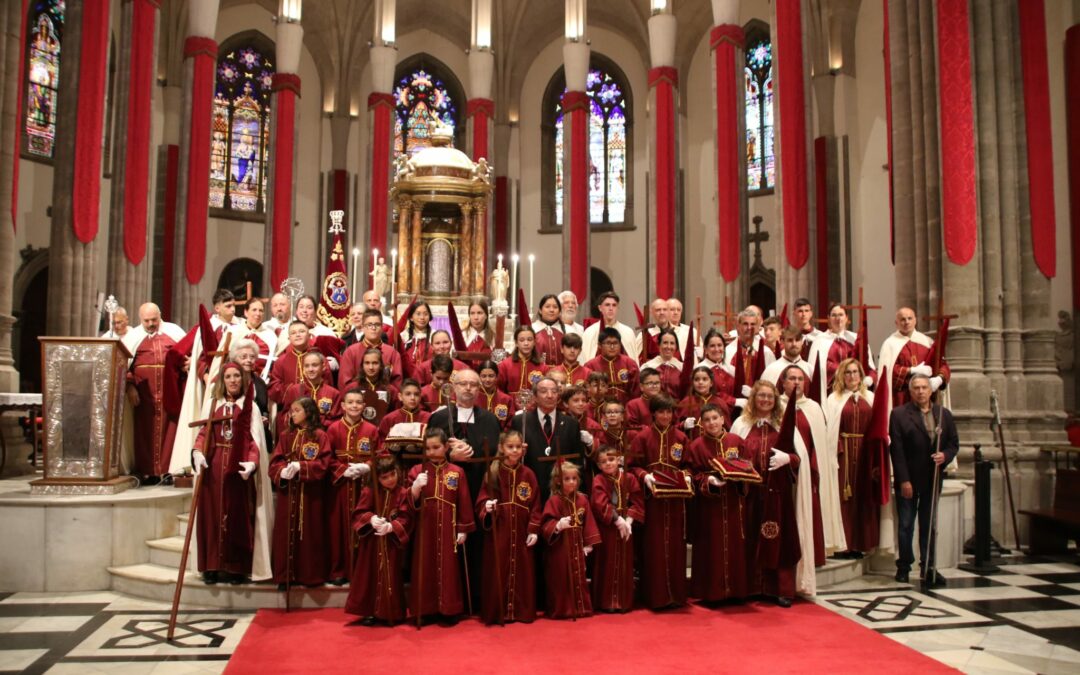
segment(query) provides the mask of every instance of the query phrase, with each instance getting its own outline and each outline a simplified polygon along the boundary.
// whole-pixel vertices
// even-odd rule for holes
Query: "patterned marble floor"
[[[942,571],[949,581],[944,588],[923,591],[918,584],[897,584],[891,577],[870,575],[822,590],[815,602],[957,669],[971,674],[1020,673],[1080,673],[1080,567],[1075,560],[1019,557],[1009,558],[999,573],[981,576],[955,569]],[[39,594],[31,593],[0,594],[0,672],[63,674],[106,673],[118,675],[220,673],[252,620],[253,612],[189,607],[179,617],[176,643],[165,641],[168,605],[107,592]]]

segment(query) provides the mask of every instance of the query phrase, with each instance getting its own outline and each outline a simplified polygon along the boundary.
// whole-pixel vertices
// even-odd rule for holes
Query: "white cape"
[[[827,555],[847,550],[846,538],[844,533],[840,507],[837,448],[835,444],[829,444],[824,411],[818,404],[804,396],[798,399],[797,406],[808,420],[817,457],[819,474],[819,497],[822,515],[823,538]],[[795,434],[796,447],[802,442],[801,434]]]

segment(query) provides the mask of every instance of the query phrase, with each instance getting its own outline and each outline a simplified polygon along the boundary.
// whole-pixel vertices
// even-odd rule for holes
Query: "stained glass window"
[[[457,112],[456,104],[443,81],[426,69],[421,67],[400,79],[394,90],[396,103],[395,136],[394,156],[406,151],[411,155],[423,148],[430,146],[429,126],[436,118],[454,130]]]
[[[249,42],[244,42],[222,51],[218,61],[212,123],[209,207],[245,212],[264,212],[269,146],[269,107],[274,66],[264,50]]]
[[[773,120],[773,87],[771,43],[766,35],[749,42],[746,52],[745,83],[747,188],[751,192],[772,188],[775,184],[774,129]]]
[[[625,221],[627,198],[627,137],[628,133],[626,87],[610,73],[594,67],[589,73],[587,81],[587,92],[590,98],[590,115],[588,131],[589,163],[589,215],[591,224],[620,224]],[[560,96],[554,103],[555,207],[555,225],[563,225],[563,186],[562,163],[564,148],[563,121]]]
[[[31,157],[51,159],[54,151],[57,114],[58,82],[65,7],[65,0],[35,0],[31,5],[27,26],[27,75],[25,109],[24,113],[25,151]]]

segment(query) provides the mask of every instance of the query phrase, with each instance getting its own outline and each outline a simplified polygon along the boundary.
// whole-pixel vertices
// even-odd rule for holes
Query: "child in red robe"
[[[649,401],[654,397],[663,393],[661,375],[656,369],[646,367],[640,371],[640,396],[628,401],[625,406],[626,417],[628,426],[644,428],[650,426],[653,420],[649,405]]]
[[[391,411],[399,405],[398,387],[390,383],[391,370],[384,364],[381,351],[377,348],[369,348],[362,354],[360,370],[352,378],[348,383],[338,382],[342,395],[353,388],[363,392],[374,392],[378,398],[387,404],[386,410]],[[379,420],[374,420],[372,424],[378,424]]]
[[[431,382],[423,387],[421,391],[422,403],[425,410],[431,413],[453,401],[452,394],[447,392],[450,388],[446,386],[450,381],[454,369],[452,359],[447,355],[437,355],[432,359],[431,372]]]
[[[349,594],[346,601],[345,612],[363,617],[360,621],[361,625],[370,626],[381,620],[391,625],[405,618],[406,612],[404,589],[404,564],[411,526],[408,504],[408,490],[402,485],[400,469],[393,457],[383,455],[374,463],[377,485],[364,487],[360,494],[359,501],[352,513],[352,527],[358,541]]]
[[[588,457],[591,461],[586,474],[591,478],[592,462],[596,461],[596,454],[603,443],[603,429],[600,424],[588,415],[588,396],[585,390],[578,386],[569,386],[560,393],[560,401],[565,412],[577,421],[580,431],[585,432],[581,437],[584,446],[586,439],[591,440],[585,448]]]
[[[325,367],[325,357],[319,350],[311,350],[302,357],[302,369],[303,377],[300,381],[288,386],[282,398],[280,410],[278,414],[276,432],[279,437],[288,425],[288,411],[293,401],[303,397],[312,398],[319,412],[320,421],[324,429],[333,421],[339,418],[341,414],[337,404],[340,393],[324,379]]]
[[[379,425],[379,443],[380,447],[394,425],[401,423],[415,422],[426,423],[430,416],[430,413],[422,409],[422,402],[421,387],[417,381],[407,377],[402,383],[398,396],[400,406],[383,417]]]
[[[327,506],[329,519],[330,583],[334,585],[342,585],[347,582],[352,569],[359,540],[352,525],[352,514],[370,470],[370,464],[376,454],[378,438],[378,429],[362,418],[365,405],[362,392],[358,389],[352,389],[344,394],[342,406],[344,411],[343,418],[330,424],[327,433],[332,453],[330,463],[330,482]]]
[[[718,408],[722,414],[726,425],[730,426],[730,408],[716,392],[713,374],[709,368],[704,366],[697,366],[693,371],[691,378],[691,391],[679,403],[677,414],[677,420],[690,441],[696,440],[702,433],[701,412],[707,404]]]
[[[482,398],[478,399],[484,408],[496,416],[503,430],[509,428],[510,422],[515,412],[515,403],[513,397],[499,390],[497,386],[498,367],[493,361],[484,361],[479,366],[478,372],[480,379]]]
[[[592,578],[592,600],[596,609],[605,612],[627,612],[632,609],[634,597],[634,548],[632,540],[632,522],[644,522],[644,500],[640,485],[635,477],[621,468],[621,453],[611,446],[605,445],[599,449],[598,462],[601,472],[593,478],[591,497],[592,510],[600,532],[601,546],[593,557]]]
[[[612,399],[607,396],[608,384],[608,376],[604,373],[590,371],[586,379],[586,383],[585,387],[589,397],[589,404],[592,416],[599,421],[602,421],[602,409],[604,405]]]
[[[293,402],[289,409],[289,425],[279,439],[271,458],[269,470],[272,483],[281,492],[276,500],[272,558],[273,577],[283,591],[288,575],[290,583],[318,586],[326,583],[329,564],[325,543],[326,525],[323,510],[325,476],[328,469],[331,453],[328,438],[320,426],[318,410],[313,399],[305,397]]]
[[[640,428],[628,429],[625,425],[623,404],[616,400],[605,402],[601,409],[601,418],[600,422],[603,430],[603,439],[601,444],[612,446],[622,457],[625,466],[625,457],[629,454],[634,439],[641,430]]]
[[[413,467],[409,472],[411,514],[415,521],[415,539],[412,556],[411,608],[422,617],[436,615],[445,623],[455,624],[465,608],[458,548],[464,544],[467,534],[475,529],[472,503],[464,471],[446,460],[449,450],[447,434],[443,429],[428,427],[425,433],[424,462]]]
[[[592,615],[592,606],[586,572],[586,558],[600,541],[600,535],[587,497],[579,492],[580,472],[577,466],[569,462],[561,462],[552,474],[551,492],[542,514],[541,530],[548,547],[544,557],[547,604],[546,617],[554,619],[586,617]]]
[[[573,333],[569,333],[562,336],[561,349],[561,362],[554,367],[549,366],[548,374],[563,373],[566,377],[566,385],[585,387],[591,371],[578,361],[582,347],[582,340],[580,335]]]
[[[498,364],[498,389],[516,398],[521,389],[530,390],[539,381],[546,372],[547,368],[541,361],[535,350],[536,334],[530,326],[519,326],[514,333],[515,347],[510,357],[505,359]]]
[[[615,328],[605,327],[600,331],[599,338],[600,353],[584,365],[591,371],[604,374],[608,387],[608,394],[616,396],[624,403],[636,397],[639,393],[639,369],[637,360],[623,353],[621,335]]]
[[[483,577],[480,617],[487,624],[515,621],[532,622],[536,617],[535,585],[535,558],[532,548],[537,543],[540,521],[539,490],[534,472],[521,463],[524,447],[521,432],[512,430],[501,433],[498,456],[491,464],[476,499],[476,515],[484,532]]]

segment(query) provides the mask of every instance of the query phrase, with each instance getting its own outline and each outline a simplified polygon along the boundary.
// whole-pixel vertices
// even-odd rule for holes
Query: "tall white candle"
[[[511,284],[510,288],[511,298],[511,316],[516,316],[517,302],[517,278],[519,259],[520,259],[518,254],[514,253],[511,258],[512,263],[511,276]]]
[[[377,248],[372,250],[372,257],[371,280],[371,290],[375,290],[375,286],[376,272],[377,265],[379,252]]]
[[[391,277],[391,289],[389,302],[389,306],[392,307],[396,305],[396,270],[398,253],[396,247],[391,252],[392,256]]]
[[[534,306],[534,271],[535,255],[530,253],[528,257],[529,261],[529,279],[528,300],[530,312]]]
[[[352,273],[351,296],[353,302],[355,302],[357,298],[357,278],[362,274],[362,270],[359,266],[358,262],[360,254],[360,250],[358,247],[354,247],[352,254]]]

